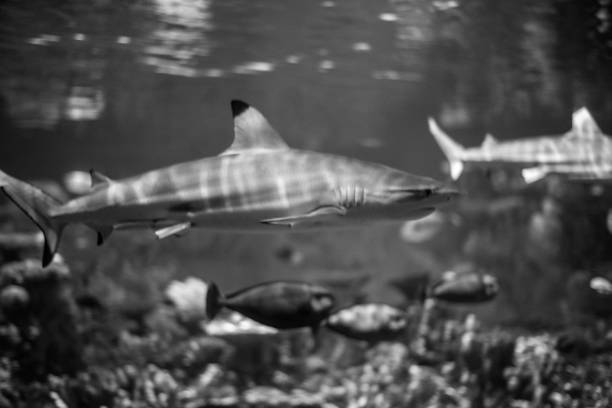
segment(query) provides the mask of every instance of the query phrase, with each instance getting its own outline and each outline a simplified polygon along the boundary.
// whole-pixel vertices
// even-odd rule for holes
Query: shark
[[[218,155],[177,164],[116,181],[95,170],[90,171],[92,185],[89,193],[64,202],[27,183],[0,171],[0,188],[38,227],[44,235],[42,265],[48,265],[57,251],[64,227],[73,223],[85,224],[97,232],[97,245],[103,244],[116,229],[150,228],[159,239],[181,235],[193,228],[200,227],[212,230],[246,232],[267,232],[364,225],[421,218],[432,212],[439,206],[459,196],[456,189],[432,178],[416,175],[386,166],[343,156],[290,148],[262,114],[243,100],[231,100],[231,108],[234,124],[234,138],[230,146]]]
[[[583,107],[572,113],[572,128],[564,134],[551,136],[542,136],[501,142],[488,133],[479,147],[466,148],[454,140],[441,129],[433,118],[428,119],[429,130],[445,155],[450,165],[450,175],[455,180],[459,178],[466,166],[494,167],[501,166],[511,166],[519,168],[526,183],[533,183],[552,174],[562,175],[571,180],[582,180],[603,181],[612,180],[612,139],[602,132],[587,108]]]

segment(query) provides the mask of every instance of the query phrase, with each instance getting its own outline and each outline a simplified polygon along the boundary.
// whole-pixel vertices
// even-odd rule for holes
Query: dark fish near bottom
[[[320,322],[329,315],[335,304],[334,296],[325,288],[304,282],[290,281],[278,281],[255,285],[224,296],[220,292],[216,284],[210,283],[206,298],[206,314],[211,320],[224,307],[240,313],[260,323],[279,329],[290,329],[308,327],[315,329],[319,326]]]
[[[404,333],[407,325],[405,313],[401,310],[385,304],[371,303],[355,305],[341,309],[329,316],[324,325],[333,331],[350,338],[365,341],[372,343],[383,341],[388,341],[395,340]]]
[[[444,279],[438,282],[431,287],[429,293],[429,297],[440,300],[457,303],[476,303],[488,301],[494,298],[499,291],[499,284],[494,276],[486,274],[470,273],[471,274],[457,275]]]

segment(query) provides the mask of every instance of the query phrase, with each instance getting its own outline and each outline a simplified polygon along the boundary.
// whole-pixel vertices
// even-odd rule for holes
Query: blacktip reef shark
[[[217,156],[179,164],[116,181],[91,170],[92,192],[63,203],[31,185],[0,172],[0,188],[44,232],[43,266],[49,264],[57,250],[64,227],[71,223],[83,223],[97,231],[98,244],[102,244],[115,229],[134,228],[152,228],[159,239],[181,234],[194,227],[204,227],[213,230],[268,231],[321,227],[360,225],[372,222],[397,221],[423,217],[434,211],[437,206],[457,196],[457,191],[433,179],[414,175],[379,164],[365,162],[345,157],[290,148],[268,122],[261,113],[244,102],[233,99],[231,105],[234,122],[234,139],[229,148]]]
[[[583,107],[572,114],[572,128],[564,134],[555,136],[543,136],[500,142],[488,133],[480,147],[466,148],[453,140],[439,128],[434,119],[429,118],[429,129],[445,155],[449,161],[451,177],[458,180],[466,164],[485,167],[502,166],[516,166],[522,168],[522,176],[527,183],[535,182],[551,174],[558,174],[574,180],[594,180],[599,181],[612,179],[612,139],[603,133],[587,109]]]

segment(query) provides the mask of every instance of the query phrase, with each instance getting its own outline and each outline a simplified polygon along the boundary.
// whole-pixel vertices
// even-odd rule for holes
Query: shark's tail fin
[[[429,129],[445,155],[449,161],[451,177],[455,180],[459,178],[463,170],[463,162],[460,160],[465,149],[464,147],[450,138],[445,132],[441,130],[434,119],[430,117],[428,120]]]
[[[42,266],[47,266],[52,260],[58,248],[61,234],[65,224],[57,221],[50,217],[50,210],[62,203],[34,186],[14,178],[1,171],[0,172],[0,189],[36,224],[43,233],[45,238],[42,262]]]

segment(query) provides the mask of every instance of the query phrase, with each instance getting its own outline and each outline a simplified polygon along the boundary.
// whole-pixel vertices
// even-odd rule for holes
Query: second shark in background
[[[612,139],[603,133],[588,110],[584,107],[575,111],[572,116],[572,127],[566,134],[551,136],[541,136],[509,141],[498,141],[488,133],[480,147],[466,148],[449,137],[438,125],[434,119],[429,118],[429,129],[450,163],[450,171],[452,179],[458,179],[467,165],[483,167],[494,167],[507,166],[520,168],[525,182],[532,183],[552,174],[561,175],[571,180],[606,181],[612,180]]]

